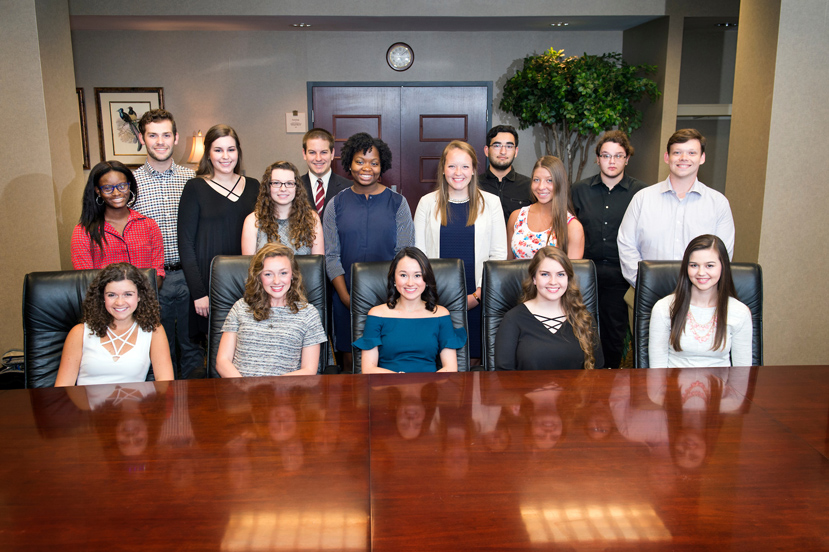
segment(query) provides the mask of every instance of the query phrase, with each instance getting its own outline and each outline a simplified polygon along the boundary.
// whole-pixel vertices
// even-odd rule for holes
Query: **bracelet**
[[[478,303],[480,303],[480,299],[477,294],[477,291],[473,291],[472,295]]]

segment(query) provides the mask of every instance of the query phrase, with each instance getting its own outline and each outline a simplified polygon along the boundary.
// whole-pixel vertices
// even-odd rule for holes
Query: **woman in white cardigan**
[[[466,274],[470,357],[475,365],[481,359],[481,313],[480,304],[483,263],[488,260],[504,260],[507,256],[506,226],[500,201],[497,197],[478,188],[478,162],[474,148],[464,141],[452,141],[445,148],[440,159],[437,174],[438,190],[421,197],[414,217],[415,233],[415,245],[430,258],[459,258],[464,261]]]

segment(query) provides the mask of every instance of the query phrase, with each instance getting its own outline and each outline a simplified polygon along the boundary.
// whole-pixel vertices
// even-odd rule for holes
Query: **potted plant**
[[[591,154],[589,149],[594,140],[605,130],[617,128],[629,134],[641,125],[643,115],[634,105],[646,96],[653,102],[661,95],[656,82],[639,75],[656,73],[656,66],[648,65],[633,66],[623,61],[620,53],[564,57],[564,51],[551,48],[545,53],[526,57],[522,69],[505,83],[500,109],[516,116],[522,129],[541,124],[546,140],[546,153],[560,158],[567,169],[570,182],[578,181]],[[573,168],[576,164],[577,168],[574,180]]]

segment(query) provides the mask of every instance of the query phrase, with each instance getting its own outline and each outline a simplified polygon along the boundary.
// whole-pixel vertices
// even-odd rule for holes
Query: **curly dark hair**
[[[264,263],[267,258],[282,256],[287,257],[291,265],[292,274],[290,288],[286,295],[286,304],[294,315],[308,305],[304,290],[302,275],[292,250],[288,247],[279,243],[268,243],[255,253],[251,261],[245,286],[244,300],[250,307],[256,321],[262,321],[269,318],[271,305],[271,299],[261,282],[260,276],[264,269]]]
[[[367,153],[373,148],[377,149],[380,157],[381,167],[381,175],[392,168],[392,154],[387,144],[379,138],[373,138],[369,133],[358,133],[351,136],[345,143],[341,152],[341,160],[343,168],[346,172],[350,173],[353,159],[357,152]]]
[[[438,304],[438,299],[435,276],[430,263],[425,254],[419,249],[415,247],[405,247],[398,252],[394,258],[390,266],[387,278],[387,305],[390,309],[394,309],[400,296],[400,294],[395,285],[395,274],[398,264],[402,258],[407,257],[413,259],[419,264],[426,287],[421,295],[421,299],[425,301],[426,309],[431,312],[436,312]]]
[[[82,322],[86,323],[95,334],[101,338],[106,337],[107,327],[113,322],[113,317],[105,308],[104,292],[108,283],[128,280],[134,283],[138,291],[139,301],[133,316],[143,331],[151,332],[161,324],[159,303],[148,281],[136,267],[125,262],[111,264],[101,270],[89,286],[83,304],[83,315]]]
[[[295,197],[291,205],[288,221],[290,245],[285,243],[295,250],[304,245],[312,248],[316,235],[316,223],[315,210],[309,202],[305,188],[300,178],[299,171],[295,165],[287,161],[277,161],[266,168],[260,183],[260,189],[255,208],[256,226],[265,233],[269,242],[280,243],[278,224],[276,220],[276,204],[271,195],[270,181],[273,170],[278,169],[292,171],[296,182]]]
[[[564,270],[568,278],[568,285],[561,299],[561,305],[568,321],[571,325],[585,357],[584,364],[584,369],[593,369],[595,365],[594,347],[596,336],[594,320],[584,303],[578,284],[575,278],[572,263],[563,250],[552,246],[545,246],[537,251],[528,267],[528,273],[522,284],[522,303],[536,298],[538,290],[533,280],[542,261],[548,258],[558,262]]]
[[[138,194],[138,187],[137,182],[131,170],[119,161],[104,161],[94,166],[90,172],[82,197],[82,209],[79,224],[84,227],[90,239],[90,249],[97,244],[103,256],[106,241],[105,230],[105,219],[106,203],[97,203],[99,182],[103,176],[113,171],[123,174],[130,186],[131,199],[127,206],[133,206]]]

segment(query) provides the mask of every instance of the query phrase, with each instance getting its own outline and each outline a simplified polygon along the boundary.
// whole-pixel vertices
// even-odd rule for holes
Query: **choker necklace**
[[[449,203],[457,204],[461,204],[469,202],[469,197],[460,200],[456,199],[448,198]]]
[[[242,176],[240,174],[237,180],[233,187],[234,188],[229,189],[221,184],[212,179],[209,180],[214,184],[227,191],[227,195],[224,197],[228,198],[232,195],[236,196],[236,198],[242,197],[234,191],[238,185],[241,180]]]

